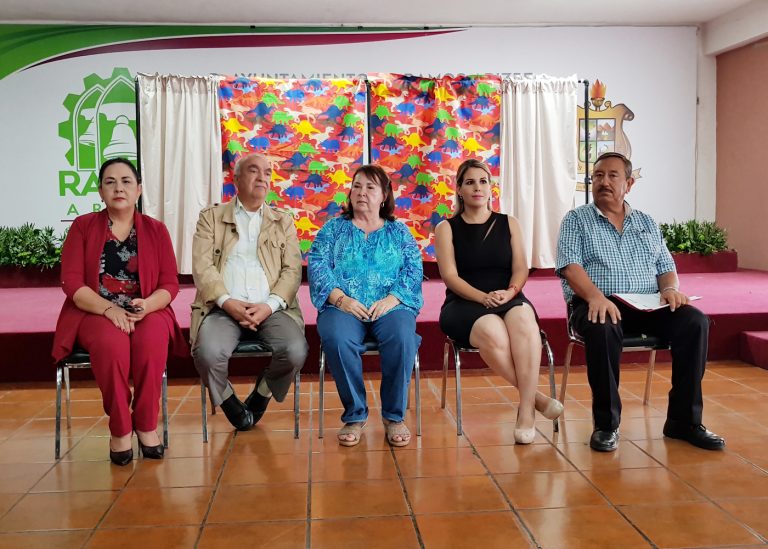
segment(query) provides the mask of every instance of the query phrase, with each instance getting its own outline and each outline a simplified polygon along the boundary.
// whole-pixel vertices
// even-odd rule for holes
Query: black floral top
[[[128,236],[124,241],[120,241],[112,232],[112,222],[110,218],[107,235],[100,261],[100,277],[99,294],[104,298],[121,307],[125,307],[133,299],[141,297],[138,269],[138,243],[135,228],[132,228]]]

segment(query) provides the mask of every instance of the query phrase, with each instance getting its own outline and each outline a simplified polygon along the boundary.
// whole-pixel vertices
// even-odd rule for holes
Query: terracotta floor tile
[[[494,387],[462,387],[462,404],[465,406],[480,404],[507,403],[520,401],[516,396],[518,389],[511,387],[506,387],[502,388]],[[447,391],[447,403],[455,407],[455,391]]]
[[[232,433],[209,433],[209,439],[208,443],[203,443],[201,434],[194,433],[189,433],[179,434],[172,432],[170,434],[169,447],[165,452],[166,458],[194,457],[223,458],[229,451],[229,447],[233,437]]]
[[[753,387],[757,384],[753,382],[746,383],[727,379],[708,379],[706,378],[702,380],[702,393],[709,396],[723,395],[753,394],[757,392]]]
[[[506,403],[501,404],[480,404],[463,406],[462,419],[463,423],[468,425],[473,424],[482,424],[515,423],[517,416],[517,409],[516,405]]]
[[[723,395],[707,396],[706,408],[709,401],[714,402],[731,411],[740,412],[756,412],[764,414],[768,414],[768,402],[766,402],[765,396],[759,393],[752,394],[730,395]]]
[[[134,473],[134,464],[123,467],[116,466],[107,461],[94,461],[70,462],[60,461],[32,488],[31,492],[59,492],[101,490],[119,490],[123,488]]]
[[[475,423],[465,424],[463,428],[465,435],[471,442],[475,446],[488,446],[511,445],[515,444],[514,436],[515,422],[510,423],[497,423],[489,424]],[[547,422],[540,425],[537,422],[537,426],[543,427],[536,432],[534,444],[549,443],[544,433],[551,435],[552,431],[551,422]]]
[[[307,452],[293,454],[278,454],[264,453],[251,456],[245,455],[230,456],[225,465],[221,481],[222,485],[259,484],[287,483],[296,482],[306,483],[308,479],[309,457]]]
[[[235,547],[240,547],[272,549],[294,549],[306,546],[306,521],[267,522],[263,522],[251,524],[241,523],[234,527],[230,524],[208,524],[203,531],[198,548],[203,549],[231,549]]]
[[[342,481],[386,479],[392,479],[397,478],[397,471],[391,453],[387,451],[375,452],[355,452],[321,453],[312,455],[312,482],[333,481]]]
[[[14,531],[92,528],[93,529],[117,496],[117,492],[67,492],[62,493],[28,494],[11,509],[0,521],[0,531]]]
[[[22,498],[24,494],[22,493],[4,493],[0,495],[0,518],[8,511],[12,508],[14,504]]]
[[[567,400],[564,406],[563,414],[561,417],[562,420],[592,420],[592,411],[589,403],[587,402],[585,407],[585,401]]]
[[[55,461],[54,450],[54,437],[44,437],[42,438],[11,438],[0,444],[0,464],[19,463],[52,463]],[[61,451],[63,455],[79,440],[75,438],[61,438]]]
[[[311,518],[335,518],[398,515],[404,515],[408,513],[404,494],[397,479],[332,482],[312,482]]]
[[[590,387],[586,382],[578,384],[573,382],[569,374],[569,378],[565,396],[566,400],[575,400],[584,401],[591,400],[592,396],[592,392]],[[560,385],[558,385],[557,396],[560,397],[562,389]]]
[[[109,436],[86,436],[79,439],[69,452],[61,456],[63,461],[109,461]],[[137,455],[137,444],[135,439],[133,440],[134,460]],[[53,451],[51,450],[51,456],[53,456]]]
[[[422,436],[416,436],[416,423],[415,420],[408,422],[412,435],[411,443],[407,446],[403,448],[395,448],[396,452],[413,449],[424,448],[446,448],[466,447],[470,444],[465,436],[457,436],[456,425],[453,420],[447,424],[432,424],[424,423],[422,429]]]
[[[709,502],[688,502],[686,503],[670,503],[621,507],[622,510],[633,523],[639,528],[659,547],[678,547],[721,546],[756,543],[760,541],[736,521]]]
[[[317,436],[308,430],[301,431],[298,439],[294,438],[294,430],[274,431],[253,430],[246,432],[238,432],[234,437],[232,445],[231,455],[244,456],[244,455],[255,456],[263,454],[289,454],[308,453],[310,445],[310,439]]]
[[[25,418],[23,419],[0,419],[0,438],[7,438],[11,436],[19,429],[31,420]]]
[[[530,472],[557,471],[574,470],[573,466],[552,446],[548,444],[533,444],[531,445],[497,446],[489,446],[477,448],[480,457],[492,473],[507,473]]]
[[[404,480],[414,513],[418,514],[435,513],[449,513],[479,511],[507,510],[508,506],[499,490],[487,476],[467,476],[459,477],[412,478]]]
[[[547,430],[540,431],[546,438],[555,443],[588,443],[593,431],[593,424],[591,419],[585,419],[575,420],[568,419],[559,421],[559,432],[555,433],[551,428]]]
[[[619,430],[621,437],[626,440],[633,440],[659,439],[663,438],[663,426],[666,420],[664,416],[659,417],[634,417],[622,418]]]
[[[521,528],[512,512],[486,512],[462,514],[420,515],[417,518],[420,533],[426,548],[461,549],[471,546],[486,549],[526,548],[530,547],[530,541],[528,535]]]
[[[418,449],[397,452],[396,457],[402,477],[426,477],[451,476],[482,475],[486,473],[485,468],[475,454],[472,448],[439,448],[435,449]]]
[[[708,465],[738,463],[742,461],[729,449],[724,452],[703,450],[683,441],[665,438],[654,440],[639,440],[632,443],[651,456],[665,466],[673,468],[688,465]]]
[[[525,510],[520,511],[523,520],[530,528],[538,544],[545,548],[592,549],[599,547],[628,549],[633,548],[648,548],[649,544],[615,509],[608,507],[572,507],[568,508]]]
[[[501,475],[496,475],[496,479],[515,507],[523,509],[565,507],[592,505],[607,505],[608,503],[579,472],[572,471],[568,472],[528,473]]]
[[[721,465],[691,465],[675,467],[674,469],[677,474],[703,493],[712,498],[755,497],[768,497],[768,473],[749,464],[743,463],[732,463]]]
[[[28,402],[8,402],[4,399],[0,403],[0,419],[4,420],[11,419],[29,419],[40,415],[42,411],[52,406],[48,403]]]
[[[628,505],[645,503],[702,500],[702,497],[671,472],[662,468],[649,468],[643,469],[593,470],[584,473],[614,505]]]
[[[46,463],[13,463],[0,466],[0,493],[22,493],[26,492],[36,483],[52,468],[52,464]]]
[[[764,437],[768,436],[768,427],[750,419],[744,415],[739,413],[719,414],[713,414],[707,415],[706,412],[703,422],[708,429],[723,436],[726,440],[736,438],[741,438]]]
[[[193,547],[199,533],[199,526],[173,527],[155,527],[150,528],[98,529],[85,547],[89,549],[132,549],[146,545],[168,549],[184,549]]]
[[[491,387],[492,383],[488,377],[484,375],[477,375],[468,372],[462,368],[461,377],[461,384],[462,388],[484,388]],[[455,389],[455,378],[452,358],[449,364],[449,368],[447,380],[447,389]],[[436,389],[439,395],[442,382],[442,376],[433,378],[429,378],[429,383]],[[464,357],[462,355],[462,362]]]
[[[91,530],[78,530],[76,531],[44,532],[32,532],[22,533],[0,534],[0,549],[18,549],[23,547],[25,549],[80,549],[85,541],[91,534]]]
[[[168,458],[161,460],[142,459],[135,461],[136,469],[128,484],[128,488],[160,488],[206,486],[213,486],[218,478],[223,458]]]
[[[292,483],[290,484],[245,485],[239,486],[221,486],[216,493],[208,518],[208,523],[272,521],[277,520],[295,520],[306,519],[307,513],[307,484]]]
[[[105,528],[112,528],[142,526],[154,526],[195,525],[200,523],[208,506],[212,490],[212,487],[186,487],[180,488],[124,489],[101,525]]]
[[[55,437],[55,419],[31,419],[11,435],[13,439],[24,438]],[[99,418],[87,417],[73,417],[71,423],[71,427],[67,429],[66,418],[63,417],[61,423],[61,436],[69,438],[82,436],[89,432],[94,426]]]
[[[739,498],[737,499],[723,499],[716,502],[720,506],[738,520],[752,528],[764,537],[768,538],[768,498]]]
[[[415,531],[410,517],[397,517],[358,518],[350,519],[314,520],[311,524],[311,536],[313,549],[365,548],[370,549],[415,549],[419,547]]]
[[[588,442],[558,444],[558,449],[580,470],[597,470],[618,469],[662,467],[659,463],[640,449],[634,443],[627,440],[620,440],[618,449],[613,452],[596,452],[590,448]]]

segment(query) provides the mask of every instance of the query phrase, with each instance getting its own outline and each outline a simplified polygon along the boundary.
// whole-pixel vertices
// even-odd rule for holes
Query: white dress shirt
[[[266,275],[259,259],[257,245],[263,219],[263,213],[264,203],[256,212],[250,212],[245,209],[239,199],[235,197],[235,218],[238,235],[238,241],[229,256],[223,270],[224,285],[229,292],[216,299],[217,306],[222,307],[225,301],[231,298],[253,303],[266,303],[271,309],[273,313],[286,308],[286,304],[282,298],[275,294],[270,294],[270,290]]]

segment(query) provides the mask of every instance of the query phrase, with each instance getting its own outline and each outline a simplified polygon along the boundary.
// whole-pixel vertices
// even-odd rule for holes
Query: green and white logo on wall
[[[135,163],[137,158],[135,93],[134,78],[126,68],[115,68],[111,76],[103,79],[98,74],[92,74],[83,79],[83,91],[79,94],[68,94],[63,104],[69,113],[68,119],[59,124],[59,136],[67,140],[71,145],[65,157],[72,169],[59,171],[59,193],[61,197],[69,195],[81,197],[98,191],[98,169],[104,161],[119,157],[127,158]],[[75,204],[71,204],[67,216],[86,212],[79,211]],[[92,209],[96,210],[101,206],[95,202]]]

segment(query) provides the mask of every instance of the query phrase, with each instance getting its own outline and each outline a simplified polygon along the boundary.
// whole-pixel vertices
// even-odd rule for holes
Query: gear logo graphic
[[[110,78],[101,79],[96,73],[83,78],[84,90],[81,94],[68,94],[63,104],[69,113],[69,118],[59,124],[59,136],[69,141],[71,147],[65,155],[69,163],[77,172],[96,172],[104,161],[112,158],[121,157],[127,158],[135,163],[137,157],[136,134],[136,98],[134,80],[127,68],[115,67]]]

